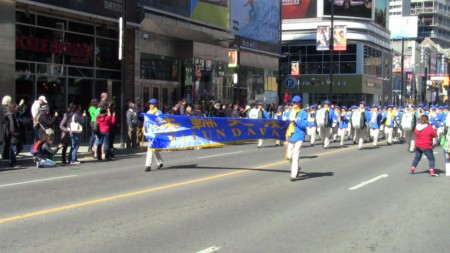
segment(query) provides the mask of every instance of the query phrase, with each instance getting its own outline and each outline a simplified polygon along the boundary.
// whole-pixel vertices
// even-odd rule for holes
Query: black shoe
[[[161,164],[160,164],[158,169],[161,169],[163,166],[162,162]]]
[[[150,172],[151,170],[151,166],[149,166],[145,168],[145,172]]]

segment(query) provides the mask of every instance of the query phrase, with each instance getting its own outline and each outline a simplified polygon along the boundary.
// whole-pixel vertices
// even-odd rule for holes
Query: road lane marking
[[[120,199],[144,194],[183,186],[202,182],[216,179],[230,176],[240,174],[251,171],[279,165],[284,164],[288,162],[286,159],[281,161],[252,168],[238,170],[236,171],[220,174],[213,176],[201,178],[162,186],[122,194],[93,200],[89,201],[76,203],[49,209],[28,213],[12,216],[4,218],[0,218],[0,223],[14,221],[48,214],[92,205],[101,203]],[[319,156],[329,154],[348,151],[355,148],[346,148],[317,154],[314,156]]]
[[[355,190],[359,188],[364,187],[364,186],[377,181],[383,178],[386,178],[390,175],[386,174],[383,174],[379,176],[371,179],[367,181],[361,183],[357,185],[350,188],[348,189],[351,190]]]
[[[211,158],[215,157],[224,156],[228,155],[235,154],[243,153],[243,151],[239,151],[237,152],[224,153],[220,154],[207,156],[197,157],[200,159]]]
[[[220,248],[220,246],[212,246],[210,247],[197,252],[195,253],[210,253],[217,252]]]
[[[67,175],[69,176],[56,177],[43,179],[37,180],[25,181],[21,182],[13,183],[8,184],[0,185],[0,188],[5,187],[20,185],[27,184],[42,182],[55,180],[69,178],[79,176],[77,175]]]

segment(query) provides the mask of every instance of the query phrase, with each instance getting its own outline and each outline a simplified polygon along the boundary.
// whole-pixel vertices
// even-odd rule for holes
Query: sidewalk
[[[33,162],[33,156],[30,152],[31,144],[27,145],[24,145],[22,152],[17,156],[17,165],[25,167],[30,167],[35,166]],[[114,155],[126,155],[131,154],[142,153],[147,151],[146,147],[147,143],[145,143],[143,148],[126,149],[121,143],[115,143],[114,146]],[[78,155],[79,161],[94,161],[94,159],[88,151],[88,145],[83,143],[78,150]],[[8,168],[8,160],[0,160],[0,170]],[[55,158],[59,165],[61,162],[61,148],[56,155]],[[67,150],[68,153],[70,151],[70,147]]]

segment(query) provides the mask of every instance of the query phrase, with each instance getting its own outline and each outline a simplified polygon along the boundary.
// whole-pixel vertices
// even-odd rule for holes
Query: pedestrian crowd
[[[403,107],[394,105],[380,106],[367,106],[364,100],[358,104],[349,107],[336,105],[327,100],[320,104],[301,106],[301,97],[295,96],[289,104],[277,106],[273,103],[266,106],[261,102],[250,105],[224,104],[212,101],[205,105],[190,105],[184,99],[172,107],[164,107],[164,111],[157,109],[158,101],[153,98],[144,103],[139,99],[128,101],[125,115],[127,128],[126,146],[131,149],[142,147],[144,141],[143,130],[143,112],[154,114],[167,114],[189,116],[246,118],[255,119],[276,119],[290,121],[285,141],[277,140],[275,146],[287,146],[287,158],[291,163],[291,181],[298,179],[300,168],[298,161],[301,146],[307,141],[312,147],[320,140],[324,149],[328,148],[331,142],[338,142],[344,148],[344,141],[349,140],[358,145],[359,150],[364,149],[363,143],[371,142],[373,147],[377,147],[379,139],[386,139],[388,145],[395,143],[407,143],[408,151],[417,153],[409,171],[412,175],[423,153],[426,155],[430,163],[429,174],[437,177],[434,169],[435,161],[432,148],[440,143],[444,146],[446,163],[450,164],[450,135],[447,130],[450,123],[449,106],[430,106],[407,104]],[[17,104],[13,102],[10,96],[3,96],[0,117],[3,121],[0,128],[1,158],[9,161],[9,167],[16,167],[16,157],[23,149],[25,125],[30,124],[34,132],[33,150],[37,167],[52,167],[56,165],[54,156],[61,149],[61,164],[79,165],[78,152],[83,134],[89,130],[88,152],[97,160],[114,160],[113,146],[117,125],[115,103],[108,99],[108,93],[102,93],[99,99],[93,97],[87,111],[72,102],[61,116],[54,108],[50,108],[45,96],[41,96],[32,103],[29,110],[23,99]],[[163,167],[163,161],[158,151],[148,148],[145,171],[150,171],[154,159],[158,168]],[[55,133],[59,135],[60,142],[54,149]],[[258,139],[257,148],[263,146],[263,139]],[[31,116],[31,120],[26,117],[28,111]],[[90,123],[84,130],[85,123]]]

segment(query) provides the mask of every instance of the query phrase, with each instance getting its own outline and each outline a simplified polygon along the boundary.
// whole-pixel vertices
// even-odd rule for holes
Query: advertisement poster
[[[343,51],[347,50],[347,33],[346,26],[344,25],[336,25],[338,26],[334,26],[334,45],[333,49],[336,51]]]
[[[293,62],[291,62],[291,75],[294,76],[299,76],[300,73],[299,62],[297,61]]]
[[[282,0],[282,19],[296,19],[309,18],[313,18],[317,17],[317,0]]]
[[[392,72],[395,73],[400,73],[401,71],[401,56],[394,56],[393,59],[393,68]],[[403,59],[404,66],[403,64],[404,72],[410,72],[412,71],[412,67],[411,56],[404,55],[404,61]]]
[[[237,50],[232,50],[231,48],[228,52],[228,67],[237,67],[237,56],[238,58]]]
[[[325,50],[329,50],[330,48],[330,41],[329,36],[330,32],[329,30],[329,26],[317,26],[316,43],[316,50],[320,51]]]
[[[254,40],[274,44],[278,44],[280,41],[280,22],[281,20],[280,15],[281,1],[277,0],[233,0],[231,8],[232,26],[232,30],[234,34]]]
[[[229,29],[230,27],[230,6],[229,4],[230,0],[191,0],[191,4],[190,8],[191,12],[191,18],[200,21],[210,24]]]
[[[324,6],[323,12],[324,16],[331,16],[331,7],[334,2],[334,17],[342,17],[366,19],[372,19],[372,4],[373,0],[353,0],[349,1],[337,0],[323,0]]]
[[[389,25],[389,29],[391,32],[391,39],[411,38],[415,38],[417,37],[418,25],[418,17],[416,16],[399,17],[395,16],[391,16],[390,18]]]
[[[387,22],[388,19],[387,18],[389,5],[387,0],[377,0],[375,3],[375,15],[374,19],[375,23],[376,23],[385,28],[387,28],[388,27]]]

